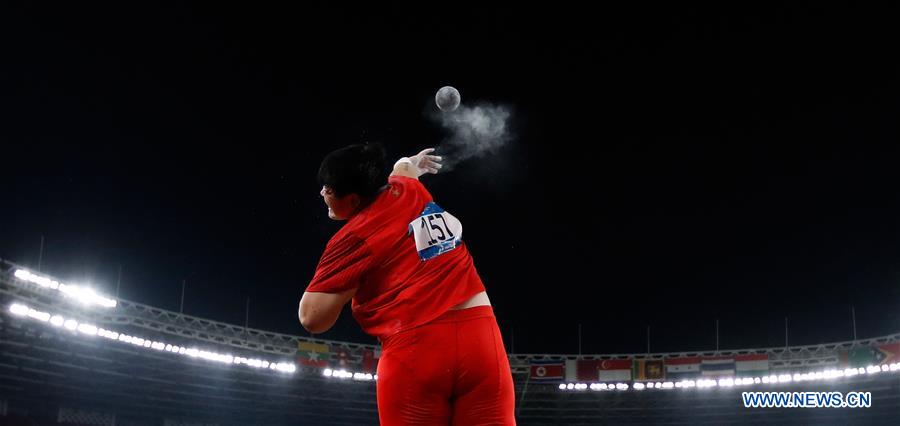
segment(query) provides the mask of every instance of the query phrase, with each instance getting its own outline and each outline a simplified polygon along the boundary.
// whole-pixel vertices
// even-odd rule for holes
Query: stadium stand
[[[0,423],[14,425],[365,425],[378,423],[375,395],[375,369],[380,348],[374,346],[285,335],[185,315],[121,299],[114,300],[7,261],[0,261],[0,414]],[[900,406],[900,334],[873,339],[808,346],[683,353],[590,355],[512,354],[510,360],[516,386],[518,422],[523,425],[784,423],[789,424],[896,424]],[[742,407],[741,392],[748,391],[851,391],[872,392],[871,408],[786,409]]]

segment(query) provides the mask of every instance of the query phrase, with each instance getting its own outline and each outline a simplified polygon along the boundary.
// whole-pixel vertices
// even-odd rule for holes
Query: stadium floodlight
[[[13,314],[23,316],[28,314],[28,309],[25,305],[15,304],[10,305],[9,311]]]
[[[99,295],[92,288],[65,284],[51,279],[34,274],[26,270],[18,269],[14,272],[14,276],[24,281],[30,282],[46,288],[57,290],[67,296],[83,304],[96,305],[110,308],[118,306],[116,300]]]
[[[83,323],[78,325],[77,330],[82,333],[90,335],[96,335],[97,333],[97,329],[95,326]]]
[[[890,371],[897,371],[899,368],[900,370],[900,363],[893,363],[891,364],[890,365]]]
[[[880,372],[881,371],[879,367],[870,365],[866,369],[867,373],[871,375],[871,374],[875,374]]]
[[[754,384],[760,384],[761,382],[761,378],[759,377],[755,377],[752,379]]]
[[[236,358],[231,355],[199,350],[194,348],[188,349],[163,342],[155,341],[125,334],[121,334],[85,323],[80,323],[73,319],[65,319],[64,317],[32,309],[22,304],[17,303],[11,305],[9,309],[11,313],[31,318],[44,322],[49,322],[55,326],[62,326],[67,329],[89,335],[96,335],[124,343],[159,351],[166,351],[223,363],[231,364],[237,361],[254,368],[268,368],[282,372],[291,373],[296,372],[296,366],[292,363],[271,363],[256,359]],[[360,377],[364,380],[372,380],[371,375],[364,374]],[[351,373],[346,373],[344,377],[353,377]]]
[[[616,390],[619,390],[624,391],[629,389],[629,385],[624,383],[617,383],[616,386]]]
[[[844,371],[840,370],[829,369],[822,372],[823,379],[829,380],[832,379],[843,376],[843,372]]]
[[[33,309],[29,309],[28,312],[27,316],[34,319],[44,322],[48,322],[49,321],[51,316],[49,313],[38,311]]]
[[[718,383],[714,380],[710,379],[701,379],[697,381],[697,387],[700,388],[704,388],[713,387],[717,386]]]
[[[51,316],[50,323],[53,325],[58,327],[63,325],[64,321],[63,317],[62,317],[58,315]]]
[[[666,382],[662,383],[662,388],[665,389],[673,389],[674,387],[674,383],[672,382]]]
[[[890,371],[889,370],[889,366],[887,365],[882,365],[881,367],[881,371],[884,372]]]
[[[574,384],[572,383],[567,384],[566,386],[568,390],[573,390],[574,388]]]
[[[633,384],[633,388],[638,391],[643,390],[645,389],[645,385],[641,383],[638,382]]]

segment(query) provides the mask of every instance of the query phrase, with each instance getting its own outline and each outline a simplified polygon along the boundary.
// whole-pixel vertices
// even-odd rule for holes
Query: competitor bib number
[[[425,208],[421,215],[409,223],[409,233],[414,236],[417,251],[420,257],[424,261],[428,260],[454,249],[461,243],[462,226],[459,220],[431,201]]]

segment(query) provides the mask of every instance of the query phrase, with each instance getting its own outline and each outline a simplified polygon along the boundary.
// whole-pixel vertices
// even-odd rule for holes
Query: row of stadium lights
[[[238,364],[260,369],[267,369],[287,373],[293,373],[297,370],[293,363],[277,363],[256,359],[251,359],[201,350],[194,348],[188,348],[151,340],[103,329],[87,323],[80,323],[73,319],[66,319],[62,316],[36,310],[22,304],[14,303],[9,306],[9,312],[15,315],[30,318],[75,332],[90,336],[98,336],[128,344],[158,351],[163,351],[225,364]]]
[[[646,389],[659,389],[728,387],[764,384],[822,380],[868,374],[900,371],[900,362],[887,365],[822,371],[813,373],[773,375],[749,378],[737,378],[686,380],[675,382],[636,382],[630,386],[626,383],[607,384],[603,383],[565,383],[558,385],[561,391],[582,391],[627,390],[631,388],[638,391]],[[57,326],[89,335],[95,335],[147,348],[174,353],[229,364],[241,364],[256,368],[266,368],[283,372],[294,373],[297,367],[292,363],[272,363],[257,359],[251,359],[172,345],[118,333],[69,319],[32,309],[20,304],[10,305],[10,313],[31,318]],[[86,305],[97,305],[108,308],[117,307],[117,301],[98,294],[90,288],[67,284],[49,278],[36,275],[26,270],[18,269],[13,273],[16,278],[58,291],[66,296]],[[350,372],[345,370],[334,370],[325,368],[322,373],[326,377],[366,381],[377,380],[377,375]]]
[[[95,335],[150,348],[225,363],[242,364],[257,368],[266,368],[293,373],[297,368],[291,363],[270,363],[265,361],[231,356],[155,342],[102,329],[86,324],[79,324],[74,320],[63,320],[61,316],[54,316],[28,308],[23,305],[14,305],[10,307],[11,312],[28,316],[32,318],[86,334]],[[53,279],[37,275],[23,269],[17,269],[13,274],[18,279],[36,284],[41,287],[56,290],[73,299],[85,305],[97,305],[103,307],[112,308],[117,306],[117,301],[98,294],[91,288],[62,283]],[[323,376],[341,379],[350,379],[362,381],[369,381],[377,379],[377,375],[341,370],[324,369]]]
[[[727,387],[807,381],[813,381],[868,374],[900,371],[900,362],[887,365],[839,370],[828,370],[813,373],[773,375],[752,378],[683,380],[676,382],[637,382],[630,386],[626,383],[607,384],[603,383],[576,383],[560,384],[559,389],[565,391],[583,391],[589,389],[594,391],[634,389],[638,391],[646,389],[659,389]],[[95,335],[160,351],[164,351],[229,364],[241,364],[256,368],[264,368],[291,373],[296,372],[296,366],[292,363],[272,363],[257,359],[251,359],[172,345],[106,330],[89,324],[79,323],[72,319],[66,320],[61,316],[35,310],[20,304],[10,305],[10,313],[31,318],[88,335]],[[18,269],[14,272],[14,277],[57,291],[86,305],[97,305],[109,308],[117,306],[117,301],[97,294],[90,288],[67,284],[49,278],[36,275],[26,270]],[[377,375],[325,368],[322,373],[326,377],[366,381],[377,380]]]
[[[15,277],[25,281],[33,283],[45,288],[56,290],[71,298],[81,303],[88,305],[98,305],[103,307],[112,308],[117,306],[117,300],[104,297],[96,293],[93,289],[64,283],[45,277],[36,275],[26,270],[18,269],[14,273]]]
[[[840,370],[827,370],[819,372],[773,375],[759,377],[710,379],[686,380],[675,382],[650,382],[646,383],[636,382],[630,386],[626,383],[607,384],[603,383],[593,383],[589,385],[585,383],[564,383],[559,385],[559,391],[585,391],[589,389],[593,391],[627,390],[631,388],[637,391],[648,389],[659,389],[666,390],[680,388],[684,389],[693,388],[710,388],[715,387],[728,388],[738,386],[827,380],[842,377],[851,377],[859,375],[873,375],[885,372],[895,372],[900,371],[900,363],[894,363],[886,365],[851,368]]]
[[[343,369],[337,370],[327,368],[323,370],[323,376],[333,378],[346,380],[347,379],[351,379],[359,381],[370,381],[377,380],[377,374],[373,375],[368,373],[353,373]]]

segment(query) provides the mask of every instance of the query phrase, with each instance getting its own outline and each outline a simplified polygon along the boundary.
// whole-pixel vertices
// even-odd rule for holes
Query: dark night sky
[[[36,266],[40,236],[45,235],[44,269],[66,280],[87,281],[114,293],[117,267],[123,266],[122,297],[177,311],[182,278],[187,280],[186,313],[241,324],[245,297],[251,297],[251,327],[304,335],[296,319],[296,305],[326,242],[340,225],[327,220],[314,176],[324,154],[347,144],[371,140],[384,142],[393,158],[411,154],[447,136],[426,118],[435,89],[450,83],[461,90],[465,102],[495,102],[513,107],[515,139],[497,154],[467,162],[450,173],[424,179],[438,201],[465,223],[467,240],[507,338],[515,327],[515,352],[576,352],[578,323],[583,323],[585,353],[645,351],[645,326],[651,326],[654,351],[710,349],[714,344],[714,319],[720,319],[723,348],[783,345],[784,316],[790,316],[792,344],[848,339],[849,306],[854,304],[862,337],[900,331],[900,224],[898,124],[900,105],[897,10],[808,5],[787,8],[635,6],[590,10],[442,5],[443,10],[304,6],[143,6],[115,5],[2,6],[0,73],[0,257]],[[325,338],[374,342],[360,332],[348,312]]]

